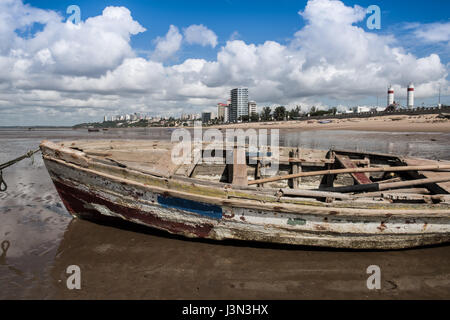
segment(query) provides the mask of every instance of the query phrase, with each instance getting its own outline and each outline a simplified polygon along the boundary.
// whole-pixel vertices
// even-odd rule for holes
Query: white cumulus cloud
[[[426,42],[432,43],[439,42],[446,42],[446,43],[450,42],[450,22],[445,23],[432,23],[423,25],[419,25],[414,31],[416,37]]]
[[[145,30],[126,7],[106,7],[100,15],[89,18],[76,25],[67,22],[54,11],[44,10],[23,4],[21,0],[0,0],[0,125],[23,124],[70,124],[101,119],[104,114],[143,112],[162,114],[190,113],[213,107],[216,103],[227,99],[230,89],[237,86],[249,87],[250,97],[260,105],[284,104],[325,105],[324,98],[336,101],[358,101],[367,97],[385,94],[386,86],[393,83],[398,97],[405,93],[409,82],[414,82],[418,99],[435,96],[441,86],[443,96],[450,94],[448,83],[448,66],[443,63],[439,54],[432,51],[416,56],[401,46],[395,36],[366,31],[357,25],[365,19],[365,10],[359,6],[348,6],[338,0],[309,0],[298,16],[306,23],[283,44],[269,39],[260,45],[233,39],[218,47],[217,37],[213,31],[202,25],[192,25],[183,30],[183,35],[175,25],[171,25],[168,32],[155,40],[155,49],[149,57],[139,57],[131,44],[131,37]],[[207,61],[193,56],[179,62],[173,58],[180,53],[183,43],[217,47],[217,56]],[[432,41],[446,41],[446,26],[430,25],[421,36]],[[37,23],[43,26],[30,35],[22,33],[33,29]]]
[[[164,37],[158,37],[155,42],[156,42],[156,47],[154,53],[153,51],[152,59],[159,61],[164,61],[170,58],[180,49],[183,37],[180,33],[178,28],[174,25],[170,25],[169,31],[167,33]]]
[[[186,42],[190,44],[198,44],[204,46],[210,45],[214,49],[217,45],[217,35],[213,31],[202,25],[192,25],[184,30],[184,34]]]

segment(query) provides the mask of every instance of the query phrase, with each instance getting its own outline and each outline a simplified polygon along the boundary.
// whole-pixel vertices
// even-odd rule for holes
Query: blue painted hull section
[[[170,197],[165,197],[158,194],[158,202],[161,206],[165,208],[176,209],[190,212],[216,219],[222,219],[222,209],[220,206],[198,202],[190,200],[178,198]]]

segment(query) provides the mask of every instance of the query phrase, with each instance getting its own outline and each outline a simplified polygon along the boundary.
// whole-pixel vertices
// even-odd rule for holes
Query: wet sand
[[[441,119],[436,115],[429,115],[407,116],[409,115],[384,116],[369,118],[335,119],[329,119],[332,123],[319,123],[319,121],[323,121],[328,119],[299,121],[273,122],[264,122],[236,124],[223,125],[214,127],[226,129],[233,128],[260,128],[273,129],[278,128],[282,129],[313,130],[341,130],[364,131],[387,132],[450,132],[450,119]]]
[[[44,167],[40,155],[36,155],[34,165],[28,159],[3,172],[9,187],[8,191],[0,194],[0,269],[0,299],[423,299],[450,299],[450,245],[399,251],[349,251],[287,246],[279,246],[231,241],[217,242],[185,239],[150,229],[124,224],[102,225],[87,221],[72,219],[62,204]],[[340,138],[345,137],[348,142],[341,147],[353,145],[384,151],[393,143],[394,153],[412,153],[431,156],[440,152],[449,160],[448,134],[428,133],[393,134],[389,133],[360,133],[356,135],[345,131],[336,133]],[[21,133],[0,133],[0,164],[15,157],[36,146],[42,138],[61,139],[74,139],[73,131]],[[328,133],[317,131],[314,135],[294,130],[283,133],[283,144],[293,145],[310,143],[325,147],[334,142]],[[379,265],[382,275],[381,290],[368,291],[366,268],[371,265]],[[81,269],[81,290],[68,290],[66,286],[68,265],[78,265]],[[143,132],[126,131],[118,137],[144,137]],[[160,138],[171,136],[164,131]],[[158,135],[152,131],[151,139]],[[388,139],[387,144],[377,142]],[[400,148],[409,143],[409,148]],[[371,146],[366,144],[369,138]]]

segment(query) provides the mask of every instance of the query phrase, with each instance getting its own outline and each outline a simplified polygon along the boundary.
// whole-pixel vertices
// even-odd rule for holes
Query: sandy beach
[[[330,123],[320,123],[320,121],[324,121],[328,119],[298,121],[285,121],[246,123],[233,124],[214,126],[212,127],[226,129],[236,128],[249,129],[247,128],[260,129],[264,128],[269,129],[281,128],[284,129],[315,130],[341,130],[364,131],[393,132],[450,132],[450,120],[438,118],[439,115],[431,114],[429,115],[423,115],[411,116],[407,115],[385,116],[366,118],[336,119],[329,119]]]

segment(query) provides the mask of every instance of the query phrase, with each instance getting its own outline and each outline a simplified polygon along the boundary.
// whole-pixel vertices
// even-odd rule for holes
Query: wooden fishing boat
[[[450,242],[450,162],[401,157],[393,155],[332,150],[326,151],[305,149],[279,148],[278,171],[275,176],[264,176],[264,168],[275,158],[271,152],[250,152],[245,149],[245,164],[236,160],[241,149],[232,148],[232,160],[230,164],[204,162],[198,155],[204,155],[205,147],[192,149],[191,160],[178,166],[170,160],[174,143],[158,141],[106,140],[79,141],[53,143],[48,141],[40,143],[44,162],[65,206],[74,217],[97,219],[104,217],[115,217],[180,235],[218,240],[231,239],[300,245],[360,249],[399,249]]]

